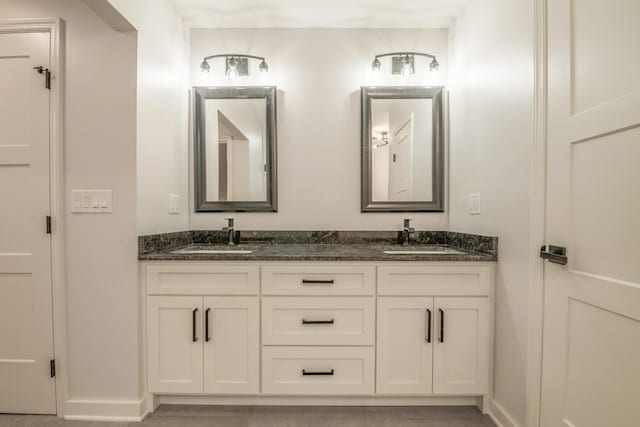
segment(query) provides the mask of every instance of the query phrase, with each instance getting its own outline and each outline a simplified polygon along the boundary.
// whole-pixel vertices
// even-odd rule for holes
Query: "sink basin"
[[[228,249],[230,250],[222,249],[181,249],[171,252],[177,254],[251,254],[254,250],[236,250]]]
[[[435,247],[437,248],[413,249],[398,249],[384,250],[384,254],[395,255],[450,255],[463,254],[463,252],[453,249],[445,247]]]

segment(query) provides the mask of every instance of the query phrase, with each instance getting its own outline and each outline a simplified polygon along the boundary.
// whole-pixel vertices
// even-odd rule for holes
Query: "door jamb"
[[[528,318],[526,396],[526,425],[530,427],[540,427],[542,374],[544,299],[544,264],[539,255],[539,250],[545,241],[546,211],[546,160],[547,138],[547,0],[534,0],[534,140],[531,155],[530,194],[529,265]]]
[[[34,19],[14,19],[0,20],[0,33],[19,33],[46,32],[50,33],[50,62],[49,66],[51,73],[50,112],[50,214],[53,219],[51,238],[52,300],[54,357],[56,361],[55,393],[57,414],[61,418],[64,414],[64,403],[68,397],[68,385],[66,295],[66,277],[64,244],[65,228],[64,219],[65,215],[64,164],[63,148],[64,142],[64,21],[60,18],[36,18]]]

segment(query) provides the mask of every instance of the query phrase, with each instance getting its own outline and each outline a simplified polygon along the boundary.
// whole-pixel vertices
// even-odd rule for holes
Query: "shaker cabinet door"
[[[202,297],[154,296],[148,296],[147,301],[147,314],[149,390],[156,393],[202,393],[203,389],[202,373],[203,369],[202,306]]]
[[[204,364],[204,393],[229,394],[259,394],[259,387],[260,346],[259,339],[259,303],[257,297],[204,297],[203,318]]]
[[[433,388],[434,394],[456,395],[483,395],[488,393],[489,353],[489,298],[467,297],[462,298],[435,298],[435,323],[434,359],[433,368],[434,373]]]
[[[378,308],[377,331],[378,335],[377,348],[377,394],[393,395],[397,394],[406,395],[424,395],[432,393],[432,361],[434,336],[433,331],[433,298],[427,297],[380,297],[378,301]]]

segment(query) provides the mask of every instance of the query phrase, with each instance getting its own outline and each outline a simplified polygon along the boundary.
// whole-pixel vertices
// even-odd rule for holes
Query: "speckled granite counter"
[[[226,234],[220,231],[187,231],[139,237],[139,260],[210,261],[466,261],[497,261],[497,237],[493,237],[443,231],[424,231],[415,233],[411,245],[405,246],[397,244],[397,232],[362,232],[340,231],[314,232],[292,231],[241,231],[240,245],[230,246],[225,244]],[[430,251],[430,254],[386,254],[390,250]],[[250,251],[252,253],[193,253],[192,250],[223,251],[235,250]]]

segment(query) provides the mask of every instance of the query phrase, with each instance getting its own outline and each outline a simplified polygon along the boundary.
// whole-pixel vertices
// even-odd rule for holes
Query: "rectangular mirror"
[[[362,180],[362,203],[361,207],[363,212],[444,212],[444,145],[442,109],[442,87],[362,87],[361,91],[362,103],[362,142],[361,146]]]
[[[244,211],[277,211],[276,168],[276,87],[194,87],[194,160],[195,212]]]

